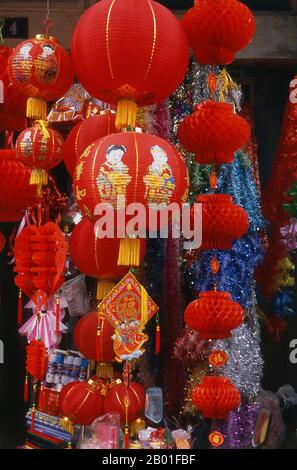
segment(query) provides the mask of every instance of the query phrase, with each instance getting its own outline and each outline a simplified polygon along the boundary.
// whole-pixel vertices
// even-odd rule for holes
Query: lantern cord
[[[47,0],[46,3],[46,11],[47,9],[46,17],[44,21],[45,29],[45,35],[48,36],[49,34],[49,30],[53,25],[52,18],[51,20],[50,5],[50,0]]]

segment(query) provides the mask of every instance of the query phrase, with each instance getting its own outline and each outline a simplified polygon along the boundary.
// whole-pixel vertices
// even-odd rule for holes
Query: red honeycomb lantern
[[[226,194],[209,194],[205,195],[202,195],[197,198],[197,202],[202,204],[202,242],[201,249],[206,250],[214,249],[229,250],[232,248],[233,241],[241,237],[247,232],[249,224],[247,213],[244,209],[232,202],[232,197]]]
[[[181,25],[175,16],[166,8],[153,0],[125,0],[127,1],[102,0],[86,10],[78,22],[73,36],[71,51],[76,72],[79,80],[89,93],[103,101],[114,104],[119,103],[117,119],[117,127],[129,125],[135,127],[136,111],[136,105],[143,106],[160,102],[172,93],[182,81],[187,68],[189,56],[189,50],[186,37]]]
[[[255,19],[252,13],[247,6],[237,0],[196,0],[194,7],[190,8],[181,20],[190,44],[199,63],[204,64],[215,65],[230,64],[234,59],[236,53],[248,45],[251,41],[255,32]]]
[[[36,122],[33,126],[22,131],[19,135],[16,142],[16,149],[17,155],[21,162],[27,167],[33,168],[30,180],[31,184],[47,184],[48,180],[47,171],[60,163],[63,157],[63,146],[64,142],[62,136],[56,131],[50,128],[48,128],[46,122],[41,120]]]
[[[113,412],[117,412],[120,414],[121,424],[125,424],[126,420],[126,408],[125,404],[127,401],[127,405],[128,423],[130,424],[138,418],[142,416],[144,412],[145,402],[145,391],[142,385],[138,383],[134,382],[130,382],[127,389],[126,383],[123,383],[114,385],[107,394],[104,401],[104,413]]]
[[[185,310],[185,321],[188,327],[199,332],[199,337],[202,339],[219,339],[230,338],[232,330],[240,326],[244,319],[244,310],[239,304],[231,299],[231,295],[229,293],[220,291],[211,291],[200,293],[199,298],[190,303]]]
[[[19,44],[14,50],[9,59],[8,66],[8,70],[11,81],[18,90],[29,98],[27,105],[27,116],[36,119],[46,119],[46,101],[53,101],[65,94],[72,84],[74,77],[74,73],[70,57],[66,50],[59,43],[55,37],[38,34],[34,38],[28,39]]]
[[[91,379],[87,382],[74,382],[64,395],[61,404],[61,408],[62,414],[70,419],[74,424],[85,425],[89,425],[98,417],[103,414],[103,406],[104,398],[100,391],[102,384]]]
[[[113,347],[113,341],[112,337],[114,333],[114,329],[107,319],[98,312],[94,311],[86,314],[81,317],[76,326],[74,332],[74,341],[77,348],[84,356],[91,360],[103,363],[109,363],[115,361],[115,353]],[[98,327],[100,328],[100,335],[97,335]]]
[[[214,419],[225,419],[231,410],[235,410],[240,404],[240,394],[238,390],[227,377],[219,376],[205,376],[199,384],[194,389],[192,393],[192,402],[199,410],[205,418]]]
[[[115,121],[115,114],[111,112],[105,112],[99,115],[92,116],[75,125],[68,135],[65,141],[63,157],[65,165],[71,176],[72,176],[80,156],[89,145],[100,138],[116,132]]]
[[[243,118],[234,113],[232,104],[222,103],[210,101],[207,101],[197,106],[192,114],[184,119],[181,123],[178,130],[178,136],[180,141],[186,149],[195,154],[198,162],[204,164],[213,163],[217,164],[226,163],[230,163],[234,157],[234,153],[245,145],[249,140],[251,131],[248,122]]]

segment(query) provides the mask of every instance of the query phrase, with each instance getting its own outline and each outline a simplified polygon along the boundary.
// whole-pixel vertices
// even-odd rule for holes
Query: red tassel
[[[160,326],[161,325],[157,324],[156,329],[156,354],[159,354],[160,352],[160,339],[161,341],[160,334]]]
[[[35,423],[35,406],[34,404],[32,408],[31,419],[31,431],[34,431]]]
[[[129,449],[129,431],[128,426],[125,426],[124,437],[124,447],[125,449]]]
[[[45,407],[45,391],[43,385],[44,384],[41,384],[39,392],[38,406],[38,410],[40,411],[44,411]]]
[[[25,378],[24,389],[24,402],[27,402],[28,400],[28,377],[27,374]]]
[[[19,289],[18,302],[18,306],[17,323],[18,325],[22,325],[23,321],[23,310],[22,293],[22,289]]]
[[[60,331],[60,300],[58,296],[56,299],[56,307],[55,311],[56,321],[56,334],[59,335]]]

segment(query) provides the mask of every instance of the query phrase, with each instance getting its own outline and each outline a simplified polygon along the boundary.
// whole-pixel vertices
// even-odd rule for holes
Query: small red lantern
[[[204,164],[212,163],[219,164],[232,162],[234,157],[234,153],[244,146],[249,140],[251,131],[250,126],[246,120],[240,116],[234,113],[232,105],[227,103],[222,103],[211,101],[206,101],[197,106],[192,114],[184,119],[181,123],[178,130],[178,136],[180,141],[186,149],[195,154],[198,162]]]
[[[145,391],[143,387],[138,383],[134,382],[130,382],[128,386],[124,383],[114,385],[109,391],[106,396],[104,402],[104,413],[112,412],[114,411],[120,413],[121,424],[126,424],[126,414],[128,419],[128,423],[130,424],[138,418],[142,416],[144,412],[145,402]]]
[[[249,224],[247,213],[244,209],[232,202],[232,197],[226,194],[206,194],[198,197],[197,202],[202,204],[202,242],[201,249],[206,250],[214,249],[229,250],[232,248],[233,241],[241,237],[247,232]]]
[[[205,418],[214,419],[225,419],[231,410],[237,409],[240,404],[240,394],[238,390],[227,377],[219,376],[205,376],[199,384],[194,389],[192,395],[192,402],[199,410]]]
[[[239,304],[231,299],[231,295],[229,293],[220,291],[211,291],[200,293],[199,298],[190,303],[185,310],[185,320],[188,327],[199,332],[199,337],[202,339],[220,339],[229,338],[231,335],[231,331],[241,325],[244,319],[244,310]]]
[[[60,163],[63,157],[63,138],[58,132],[48,127],[46,122],[40,120],[35,123],[33,127],[27,128],[19,134],[16,143],[16,149],[17,155],[21,162],[27,167],[33,168],[32,169],[30,184],[37,184],[39,185],[48,183],[48,178],[47,171]]]
[[[29,98],[27,104],[27,116],[34,119],[41,119],[45,120],[47,112],[46,101],[53,101],[65,94],[72,84],[74,77],[74,73],[70,57],[66,50],[59,43],[55,37],[39,34],[34,38],[28,39],[19,44],[14,50],[9,59],[8,66],[8,70],[11,81],[20,91]]]
[[[32,340],[26,347],[26,369],[27,373],[31,375],[34,379],[39,380],[44,380],[46,372],[47,360],[47,353],[46,348],[42,340]]]
[[[196,0],[194,7],[190,8],[181,20],[190,44],[199,63],[202,64],[215,65],[230,64],[234,59],[236,53],[248,45],[251,41],[255,32],[255,19],[252,13],[247,6],[237,0]]]
[[[70,419],[74,424],[85,425],[89,425],[98,417],[103,414],[103,406],[104,398],[100,391],[101,387],[101,383],[99,383],[90,379],[88,382],[74,382],[65,394],[61,403],[61,408],[62,414]]]
[[[76,326],[74,332],[74,341],[77,348],[84,356],[91,360],[103,363],[109,363],[115,361],[115,355],[112,336],[114,335],[114,328],[105,317],[103,311],[103,316],[99,310],[99,312],[94,311],[86,314],[81,317]]]
[[[100,138],[116,132],[115,121],[115,113],[109,112],[104,112],[99,115],[92,116],[80,122],[74,126],[68,135],[65,141],[63,158],[66,167],[71,176],[72,176],[80,156],[89,145]]]
[[[135,126],[136,114],[136,105],[143,106],[160,102],[170,95],[183,80],[188,65],[189,53],[187,41],[183,29],[176,17],[167,8],[152,0],[128,0],[121,2],[110,0],[102,0],[86,10],[78,22],[73,36],[71,52],[78,79],[90,94],[105,102],[115,104],[119,102],[117,118],[117,127]]]
[[[58,404],[59,410],[59,412],[62,416],[62,406],[64,399],[67,395],[69,390],[75,385],[81,383],[80,381],[74,381],[66,384],[65,384],[59,394],[59,406]]]

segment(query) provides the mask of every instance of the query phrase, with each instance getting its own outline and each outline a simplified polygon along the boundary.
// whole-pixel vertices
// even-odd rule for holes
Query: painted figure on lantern
[[[55,50],[54,46],[50,44],[43,44],[41,47],[43,52],[39,55],[38,60],[41,66],[37,68],[39,73],[38,80],[42,83],[50,84],[50,83],[54,82],[57,76],[58,72],[58,61],[56,55],[54,54]],[[43,67],[44,62],[46,62],[46,67]]]
[[[31,131],[26,131],[21,142],[21,146],[23,154],[26,156],[30,156],[32,151],[33,141],[32,143]]]
[[[168,157],[166,151],[158,145],[155,145],[151,147],[150,151],[153,158],[153,163],[148,167],[147,174],[143,179],[146,187],[145,195],[145,199],[147,199],[148,203],[154,203],[159,204],[163,203],[168,204],[172,196],[175,186],[173,174],[171,167],[168,164]]]
[[[123,163],[122,158],[127,150],[125,146],[121,145],[110,145],[106,151],[106,160],[100,168],[100,170],[96,180],[100,197],[102,201],[110,204],[115,208],[119,208],[119,201],[125,205],[126,197],[126,192],[128,184],[130,183],[132,178],[128,173],[129,167]]]
[[[29,42],[25,44],[21,47],[19,52],[15,57],[13,61],[16,66],[17,64],[16,70],[17,70],[16,74],[17,74],[16,78],[19,82],[24,83],[29,81],[31,77],[31,73],[33,65],[33,60],[30,54],[31,49],[33,48],[33,44]],[[21,67],[18,66],[19,63],[21,63]]]

